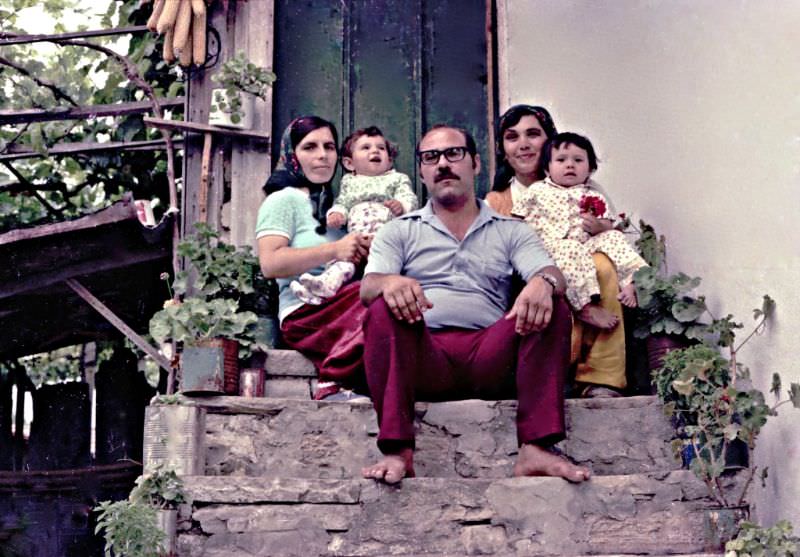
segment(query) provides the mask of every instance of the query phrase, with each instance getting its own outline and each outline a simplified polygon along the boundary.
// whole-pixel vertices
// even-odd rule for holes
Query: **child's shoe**
[[[290,288],[293,294],[301,301],[306,304],[315,305],[322,305],[323,299],[313,294],[302,284],[296,280],[290,283]]]
[[[355,269],[354,263],[343,261],[337,261],[329,266],[324,272],[316,276],[306,273],[300,276],[299,281],[312,295],[322,298],[328,298],[332,296],[340,289],[343,284],[353,276]]]

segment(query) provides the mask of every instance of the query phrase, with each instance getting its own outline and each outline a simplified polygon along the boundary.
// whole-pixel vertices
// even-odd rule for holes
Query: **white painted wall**
[[[500,110],[522,101],[550,108],[560,131],[575,131],[590,136],[602,160],[596,178],[604,185],[620,210],[642,217],[668,237],[670,269],[704,277],[701,289],[717,314],[732,313],[747,324],[765,292],[777,301],[777,318],[764,336],[753,339],[740,359],[751,368],[756,385],[766,391],[772,371],[780,372],[785,382],[800,380],[797,350],[800,340],[800,202],[800,50],[797,39],[800,26],[800,2],[787,0],[498,0],[499,30]],[[766,524],[788,517],[800,532],[800,411],[784,406],[762,434],[757,453],[758,464],[770,466],[766,488],[756,490],[756,515]]]

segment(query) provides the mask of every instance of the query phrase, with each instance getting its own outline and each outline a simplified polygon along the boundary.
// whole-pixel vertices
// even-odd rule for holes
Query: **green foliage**
[[[228,338],[237,340],[240,345],[240,357],[247,357],[254,348],[264,348],[256,339],[258,318],[254,312],[241,310],[240,301],[251,301],[256,295],[253,281],[258,268],[258,262],[249,248],[237,249],[220,241],[218,233],[205,224],[196,224],[196,233],[185,238],[178,246],[178,253],[187,259],[187,271],[179,273],[172,285],[175,296],[182,296],[184,301],[170,300],[150,319],[150,333],[157,342],[163,342],[168,339],[186,344],[191,344],[211,338]]]
[[[82,369],[86,364],[84,349],[84,345],[74,345],[48,352],[30,355],[5,362],[0,362],[0,371],[4,374],[16,366],[20,366],[36,388],[44,384],[81,380],[83,376]],[[113,349],[109,347],[110,342],[99,345],[95,361],[97,365],[110,358]]]
[[[173,470],[164,470],[159,467],[151,474],[140,476],[135,481],[136,485],[130,495],[130,500],[135,503],[142,503],[156,508],[167,509],[173,509],[186,501],[183,482]]]
[[[786,520],[781,520],[771,527],[762,527],[752,522],[744,521],[740,523],[740,530],[736,538],[726,543],[726,557],[793,557],[800,554],[800,538],[793,535],[793,529],[791,523]]]
[[[212,112],[222,112],[228,115],[233,123],[239,123],[242,118],[242,102],[240,93],[249,93],[267,102],[269,90],[276,78],[275,74],[266,68],[260,67],[254,64],[247,59],[243,51],[239,51],[236,55],[221,65],[219,71],[211,78],[225,90],[224,95],[217,91],[214,96],[212,107]]]
[[[251,312],[240,312],[236,300],[221,298],[207,301],[201,298],[187,297],[183,302],[167,303],[164,308],[152,317],[149,324],[150,333],[157,342],[162,343],[169,339],[186,344],[192,344],[213,338],[226,338],[235,339],[245,343],[252,340],[251,327],[255,327],[257,316]]]
[[[15,228],[75,218],[110,205],[126,191],[132,191],[136,198],[154,200],[157,214],[167,205],[168,184],[163,162],[166,158],[164,151],[127,151],[22,159],[9,163],[22,177],[22,181],[6,167],[0,166],[0,232]],[[9,61],[9,65],[0,64],[0,105],[9,110],[40,108],[54,110],[80,105],[84,106],[142,100],[143,96],[124,75],[119,65],[106,59],[103,54],[83,47],[73,46],[56,47],[48,43],[3,46],[3,58]],[[160,133],[144,128],[141,115],[0,126],[0,154],[13,146],[30,148],[43,153],[56,143],[79,143],[105,141],[129,141],[158,138]],[[123,37],[100,37],[89,41],[123,52],[127,42],[127,57],[142,70],[142,77],[150,83],[158,96],[181,95],[181,87],[175,87],[175,76],[166,65],[159,66],[160,54],[153,34],[142,33]],[[43,9],[56,19],[56,32],[76,31],[65,27],[58,21],[68,13],[86,21],[98,12],[98,3],[73,0],[14,0],[11,8],[0,7],[0,28],[11,33],[26,34],[27,30],[18,27],[22,8]],[[118,27],[145,23],[151,9],[151,4],[139,6],[138,0],[109,1],[101,26]],[[54,87],[48,87],[39,82],[49,82]]]
[[[642,220],[639,221],[639,237],[634,243],[643,258],[648,265],[656,270],[660,270],[666,261],[666,240],[663,235],[659,236],[653,227]],[[626,218],[625,225],[630,225],[630,220]]]
[[[95,509],[100,512],[95,533],[103,531],[106,541],[106,555],[124,557],[159,557],[164,554],[165,533],[158,527],[156,509],[173,509],[186,501],[183,482],[173,470],[164,470],[159,467],[153,473],[138,477],[128,499],[116,502],[106,501],[100,503]]]
[[[776,415],[777,408],[788,401],[800,408],[800,384],[794,382],[787,391],[789,399],[770,405],[766,403],[763,393],[757,389],[739,387],[749,376],[749,370],[736,361],[737,351],[759,330],[763,330],[766,319],[774,313],[775,305],[770,297],[765,295],[762,309],[753,311],[757,321],[752,333],[737,347],[734,343],[735,339],[732,315],[717,321],[722,334],[716,346],[700,344],[668,353],[665,357],[661,368],[653,372],[653,382],[668,414],[676,417],[680,431],[691,445],[695,456],[691,463],[691,469],[707,486],[711,495],[720,505],[742,504],[749,481],[745,485],[740,493],[734,495],[719,479],[725,470],[726,457],[732,442],[738,439],[746,444],[752,452],[756,439],[769,416]],[[771,390],[777,397],[781,390],[781,378],[775,373],[772,378]],[[725,358],[719,352],[720,347],[727,347],[731,357]],[[750,480],[755,475],[756,469],[753,465],[750,470]],[[683,443],[677,442],[674,447],[681,450]]]
[[[656,267],[649,267],[640,268],[635,274],[634,278],[639,306],[634,334],[638,338],[645,338],[652,334],[681,335],[689,339],[701,339],[708,330],[697,321],[707,310],[704,297],[693,298],[690,294],[700,283],[702,279],[681,273],[668,276],[663,276]]]
[[[128,499],[116,502],[106,501],[100,503],[96,509],[100,512],[95,533],[103,532],[106,542],[105,555],[109,557],[113,556],[122,557],[160,557],[164,551],[165,534],[157,526],[156,508],[146,504],[130,502]]]
[[[194,234],[185,238],[178,246],[177,250],[179,255],[186,258],[190,266],[190,270],[179,273],[173,284],[174,293],[181,296],[189,293],[189,279],[194,278],[191,285],[193,294],[209,299],[224,297],[239,299],[243,296],[254,292],[253,278],[258,266],[258,260],[252,253],[252,249],[248,246],[238,249],[219,240],[219,234],[206,224],[196,222]]]

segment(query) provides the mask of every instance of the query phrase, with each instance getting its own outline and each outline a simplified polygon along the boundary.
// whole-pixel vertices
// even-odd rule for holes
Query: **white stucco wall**
[[[785,382],[800,381],[800,367],[795,351],[800,343],[800,296],[797,285],[800,274],[800,57],[797,38],[800,27],[800,3],[791,0],[498,0],[500,111],[520,101],[549,107],[560,131],[575,131],[590,136],[602,160],[596,178],[604,185],[619,209],[645,219],[668,237],[670,269],[704,277],[701,289],[716,314],[732,313],[747,324],[765,292],[777,301],[777,317],[765,335],[754,339],[740,358],[751,368],[755,384],[766,391],[772,371],[780,372]],[[766,488],[758,490],[755,499],[757,516],[765,525],[786,517],[800,530],[800,411],[784,406],[760,437],[757,462],[770,467]]]

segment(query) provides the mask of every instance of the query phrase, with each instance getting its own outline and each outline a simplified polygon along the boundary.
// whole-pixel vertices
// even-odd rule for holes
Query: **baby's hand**
[[[583,223],[582,224],[583,228],[590,236],[594,236],[602,232],[613,229],[613,223],[608,219],[601,219],[596,217],[590,213],[586,212],[584,213],[580,213]]]
[[[328,214],[326,221],[328,227],[335,229],[341,228],[345,223],[345,215],[339,212],[332,212]]]
[[[391,199],[384,202],[384,206],[390,209],[390,210],[394,216],[401,216],[404,212],[404,208],[401,202],[395,199]]]

